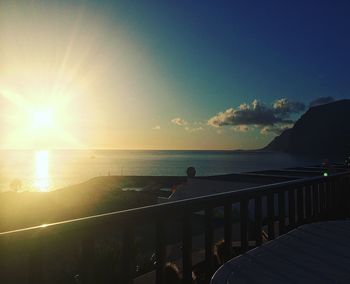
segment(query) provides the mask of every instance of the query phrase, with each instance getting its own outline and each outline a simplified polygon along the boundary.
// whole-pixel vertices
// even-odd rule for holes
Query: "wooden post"
[[[255,198],[255,234],[256,246],[260,246],[262,243],[262,200],[261,196],[259,196]]]
[[[184,216],[182,221],[183,227],[183,239],[182,244],[183,242],[183,283],[187,284],[191,284],[192,282],[192,241],[191,214],[187,212]]]
[[[156,284],[160,284],[164,283],[164,270],[166,254],[166,240],[165,229],[165,225],[163,220],[159,221],[157,221],[156,226],[156,254],[157,258],[156,269]]]

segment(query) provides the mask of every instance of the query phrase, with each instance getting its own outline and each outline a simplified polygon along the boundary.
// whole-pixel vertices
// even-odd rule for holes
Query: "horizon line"
[[[95,151],[93,150],[102,151],[109,151],[107,150],[114,151],[261,151],[261,149],[154,149],[150,148],[142,149],[138,149],[116,148],[46,148],[42,147],[44,148],[0,148],[1,151],[22,151],[20,150],[27,151],[48,151],[52,150],[53,151],[57,150],[84,151]]]

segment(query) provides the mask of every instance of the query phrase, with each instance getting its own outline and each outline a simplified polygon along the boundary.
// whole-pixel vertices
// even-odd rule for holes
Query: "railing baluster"
[[[303,193],[303,189],[302,187],[297,189],[297,224],[300,225],[304,223],[304,202]]]
[[[330,180],[328,182],[328,188],[329,204],[329,218],[332,219],[334,218],[334,209],[333,192],[333,180],[331,177]]]
[[[343,214],[345,218],[349,218],[350,216],[350,208],[349,204],[350,192],[349,180],[349,176],[348,175],[343,177],[342,192],[342,200]]]
[[[336,197],[337,202],[338,214],[338,218],[344,218],[345,216],[344,208],[343,204],[343,179],[342,177],[337,179]]]
[[[95,275],[95,257],[94,240],[89,236],[86,237],[86,238],[82,240],[82,269],[81,273],[82,279],[81,279],[83,284],[91,284],[96,282]]]
[[[325,183],[325,193],[326,209],[326,218],[329,219],[331,218],[331,200],[330,187],[330,183],[328,179]]]
[[[255,234],[256,246],[260,246],[262,243],[262,200],[261,196],[257,196],[255,199]]]
[[[324,182],[322,182],[319,184],[319,188],[320,204],[320,216],[323,220],[325,217],[325,193]]]
[[[186,213],[182,221],[183,227],[183,239],[182,243],[183,251],[183,283],[189,284],[192,283],[192,221],[191,217],[192,217],[190,213]]]
[[[312,218],[314,221],[317,220],[317,216],[319,215],[319,196],[318,185],[314,183],[312,185],[312,198],[313,202],[312,211]]]
[[[122,237],[121,260],[122,258],[122,283],[131,284],[133,283],[134,274],[135,270],[135,258],[134,243],[135,245],[134,233],[133,229],[131,225],[126,225],[123,230]]]
[[[205,250],[206,272],[206,279],[209,281],[211,278],[213,271],[213,210],[214,209],[210,208],[205,210],[206,223],[205,232]]]
[[[341,182],[340,178],[336,178],[334,182],[334,203],[336,215],[335,217],[338,219],[342,217],[341,215],[342,211],[341,213],[340,195],[339,197],[340,192]]]
[[[285,193],[284,189],[283,189],[278,192],[278,200],[279,218],[279,235],[280,235],[285,233],[285,220],[286,216],[285,211]]]
[[[342,217],[341,214],[341,207],[340,198],[341,200],[340,193],[341,182],[340,178],[336,178],[334,182],[334,194],[335,210],[337,215],[336,216],[338,219]]]
[[[340,182],[339,178],[336,178],[333,182],[333,193],[334,211],[334,218],[337,219],[341,218],[341,211],[339,201],[339,188]]]
[[[340,204],[341,210],[341,215],[343,218],[347,218],[348,217],[347,212],[348,214],[348,208],[346,198],[348,197],[346,189],[346,177],[342,177],[341,181],[340,190],[340,201],[339,201],[341,205]]]
[[[334,189],[334,180],[332,177],[329,182],[329,187],[330,203],[330,218],[333,218],[334,216],[334,197],[333,193]]]
[[[348,218],[349,216],[350,206],[348,206],[348,202],[349,194],[350,191],[348,187],[347,186],[347,179],[349,179],[345,176],[342,181],[342,200],[341,200],[343,211],[343,216],[344,218]]]
[[[329,202],[328,185],[328,181],[325,181],[324,184],[324,198],[325,208],[324,206],[325,210],[325,218],[328,219],[329,217]]]
[[[275,223],[274,204],[274,193],[271,193],[267,195],[267,201],[268,227],[268,238],[269,240],[273,240],[275,237],[275,227],[274,223]]]
[[[348,203],[349,193],[350,191],[348,187],[348,181],[347,183],[348,178],[349,177],[346,176],[342,177],[342,191],[341,189],[342,198],[341,202],[342,206],[342,214],[344,218],[349,218],[350,214],[350,207]]]
[[[229,259],[232,255],[232,203],[230,202],[226,202],[224,206],[224,236],[225,244],[227,255],[227,259]],[[225,260],[226,262],[226,257]]]
[[[42,248],[43,243],[41,242],[39,238],[38,238],[32,246],[31,249],[28,262],[28,284],[39,284],[44,283],[43,280],[43,246]]]
[[[310,222],[311,220],[312,210],[311,205],[312,207],[311,201],[312,203],[311,194],[311,189],[312,191],[311,185],[308,185],[304,187],[305,193],[305,220],[306,222]]]
[[[323,218],[323,198],[322,187],[322,183],[318,183],[317,186],[318,193],[318,197],[319,205],[318,203],[319,211],[318,218],[319,220]]]
[[[331,219],[337,218],[336,217],[337,213],[336,215],[335,192],[335,183],[333,178],[331,178],[331,180],[329,182],[329,186],[330,188],[329,193],[331,201],[330,207],[331,213]]]
[[[247,199],[243,199],[240,203],[240,220],[241,240],[241,251],[242,253],[247,251],[248,247],[248,231],[247,233],[248,227],[248,201]]]
[[[164,283],[164,270],[166,254],[166,242],[165,225],[163,220],[161,220],[156,223],[156,254],[157,258],[156,271],[156,284],[160,284]]]
[[[289,229],[293,229],[295,227],[296,221],[295,217],[296,213],[295,202],[295,190],[296,189],[292,188],[288,190],[288,199],[289,215],[288,220],[289,218],[289,224],[288,222]]]

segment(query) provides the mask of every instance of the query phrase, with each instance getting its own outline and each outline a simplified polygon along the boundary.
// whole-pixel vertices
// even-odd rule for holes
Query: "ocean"
[[[299,156],[281,153],[277,153],[222,151],[201,151],[135,150],[41,150],[34,151],[29,150],[1,150],[0,177],[0,191],[16,190],[21,191],[50,191],[82,182],[98,176],[118,175],[169,176],[181,176],[186,175],[187,166],[195,166],[198,176],[225,174],[267,169],[275,169],[314,164],[321,164],[322,158]]]

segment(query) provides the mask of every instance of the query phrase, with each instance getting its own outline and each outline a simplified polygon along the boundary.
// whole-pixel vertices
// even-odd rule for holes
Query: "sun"
[[[5,137],[4,142],[0,141],[4,144],[4,148],[21,149],[36,149],[67,148],[86,148],[87,146],[79,141],[77,138],[68,131],[69,122],[73,121],[71,114],[65,111],[65,107],[71,100],[66,97],[61,97],[47,101],[37,101],[39,100],[28,101],[25,96],[9,89],[1,89],[1,77],[0,79],[0,98],[5,98],[9,103],[9,111],[5,112],[8,125]]]
[[[49,129],[53,127],[54,125],[54,113],[52,109],[48,108],[49,109],[42,109],[34,111],[33,110],[31,121],[31,126],[35,129],[41,129],[41,130],[45,129]]]

